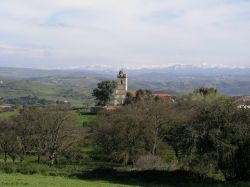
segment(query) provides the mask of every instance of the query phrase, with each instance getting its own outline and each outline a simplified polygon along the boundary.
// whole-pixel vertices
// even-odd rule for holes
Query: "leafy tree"
[[[128,92],[126,95],[126,97],[125,104],[129,104],[133,103],[147,101],[145,102],[152,100],[157,100],[157,98],[153,95],[152,91],[147,89],[143,90],[144,89],[140,89],[138,90],[134,93]]]
[[[144,154],[151,154],[156,155],[160,152],[159,147],[162,144],[167,132],[171,128],[175,120],[174,109],[172,113],[173,106],[168,103],[152,100],[144,101],[133,103],[126,105],[119,109],[112,111],[106,113],[98,116],[98,126],[96,130],[95,137],[97,143],[102,149],[105,154],[110,155],[113,159],[118,160],[122,160],[125,165],[129,163],[134,164],[138,157]]]
[[[143,108],[137,108],[132,105],[127,105],[118,110],[112,111],[102,115],[98,116],[98,126],[96,130],[94,135],[96,142],[101,148],[103,153],[110,156],[113,160],[119,160],[123,161],[124,165],[131,163],[135,164],[137,157],[144,152],[145,147],[143,137],[143,127],[142,127],[145,117],[143,113]]]
[[[222,171],[226,179],[230,180],[235,179],[240,179],[249,177],[250,170],[244,165],[249,163],[249,157],[242,152],[249,152],[249,137],[249,120],[250,114],[248,109],[238,109],[235,103],[231,98],[218,94],[205,94],[199,95],[194,94],[187,96],[188,100],[183,98],[182,103],[177,105],[185,109],[184,105],[188,106],[186,109],[190,108],[194,111],[192,120],[188,121],[182,125],[179,125],[172,129],[167,140],[169,144],[173,147],[178,157],[183,159],[190,167],[189,169],[193,169],[196,165],[203,166],[203,170],[207,173],[209,167],[213,166],[214,170],[218,169]]]
[[[92,95],[96,97],[96,101],[97,100],[99,105],[105,105],[110,101],[113,94],[117,85],[115,81],[103,81],[97,84],[97,88],[94,89]]]
[[[213,88],[205,88],[204,87],[194,90],[194,93],[198,93],[202,95],[203,96],[205,96],[213,94],[217,94],[217,89]]]

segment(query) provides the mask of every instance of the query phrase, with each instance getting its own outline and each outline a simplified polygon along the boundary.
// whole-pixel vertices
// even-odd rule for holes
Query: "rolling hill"
[[[15,98],[27,96],[35,96],[39,98],[42,98],[55,101],[68,101],[74,105],[78,106],[82,104],[84,101],[89,102],[93,102],[89,89],[80,89],[82,88],[75,89],[61,86],[63,85],[55,84],[47,84],[34,82],[27,80],[17,80],[4,78],[0,78],[1,81],[2,79],[2,84],[0,84],[0,98]]]
[[[68,101],[77,107],[83,103],[94,103],[93,97],[91,95],[91,90],[96,87],[96,84],[102,80],[106,80],[115,79],[117,71],[114,69],[103,69],[96,67],[96,69],[90,69],[86,68],[63,70],[45,70],[22,68],[0,68],[0,81],[2,80],[4,84],[0,84],[0,98],[15,98],[25,96],[35,96],[41,98],[52,100]],[[128,69],[129,81],[129,90],[146,89],[150,89],[154,91],[165,91],[175,95],[191,91],[194,89],[202,87],[212,87],[216,88],[221,92],[228,95],[238,96],[245,95],[250,95],[250,68],[232,68],[210,67],[177,66],[169,66],[171,67],[147,69]]]

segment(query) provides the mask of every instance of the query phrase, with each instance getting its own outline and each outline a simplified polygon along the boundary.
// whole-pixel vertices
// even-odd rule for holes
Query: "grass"
[[[89,122],[92,122],[96,120],[96,116],[97,115],[86,112],[76,111],[77,114],[79,118],[80,123],[84,125],[88,125]]]
[[[81,124],[83,124],[94,121],[96,119],[96,115],[90,114],[82,114],[84,115],[80,114],[79,116]]]
[[[46,157],[42,157],[41,163],[36,163],[36,157],[30,156],[22,163],[17,162],[12,164],[11,160],[4,164],[2,159],[0,159],[0,187],[20,187],[24,186],[29,187],[29,186],[36,187],[62,187],[94,186],[98,187],[115,186],[123,187],[128,186],[159,187],[163,186],[170,187],[202,187],[200,186],[209,187],[250,187],[250,182],[226,182],[220,181],[198,174],[186,171],[131,171],[121,167],[119,164],[89,160],[90,161],[83,161],[79,163],[64,163],[63,160],[58,162],[60,164],[53,167],[48,167],[46,163]],[[116,168],[118,169],[111,169]]]
[[[0,173],[0,186],[3,187],[24,187],[22,186],[29,187],[81,187],[85,186],[92,187],[120,187],[124,186],[124,187],[129,186],[131,185],[122,185],[110,182],[104,181],[91,181],[85,180],[73,179],[62,177],[55,177],[49,176],[35,175],[29,176],[17,174],[4,174]]]
[[[99,173],[97,170],[92,172],[86,172],[86,174],[78,175],[80,176],[73,175],[69,177],[59,176],[46,176],[38,174],[30,175],[25,175],[14,173],[10,174],[0,173],[0,186],[3,187],[23,187],[21,186],[30,187],[78,187],[82,186],[95,187],[134,187],[138,186],[147,187],[208,187],[250,187],[250,182],[221,182],[211,181],[204,179],[203,181],[188,175],[188,173],[181,173],[157,172],[152,171],[140,172],[114,172],[114,170],[105,170]],[[181,176],[183,174],[186,176]]]
[[[28,81],[22,80],[18,80],[4,79],[4,84],[0,86],[0,98],[15,98],[27,96],[35,96],[39,98],[43,98],[49,100],[58,101],[56,100],[64,101],[68,101],[74,106],[81,106],[83,101],[87,101],[92,102],[93,98],[92,99],[90,91],[89,89],[79,88],[67,88],[62,85],[54,83],[55,84],[47,84]]]
[[[20,113],[17,111],[11,111],[9,112],[4,112],[0,113],[0,121],[8,118],[14,116],[18,115]]]

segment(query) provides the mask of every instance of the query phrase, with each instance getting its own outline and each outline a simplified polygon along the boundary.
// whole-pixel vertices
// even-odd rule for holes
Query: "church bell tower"
[[[128,88],[128,77],[124,70],[120,70],[117,76],[117,87],[115,97],[115,105],[120,105],[124,104],[125,101]]]

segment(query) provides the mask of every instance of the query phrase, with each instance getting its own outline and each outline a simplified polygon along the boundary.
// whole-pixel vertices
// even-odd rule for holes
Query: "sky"
[[[118,67],[135,66],[140,67],[167,66],[171,64],[185,64],[200,65],[200,64],[229,66],[250,66],[250,0],[0,0],[0,66],[43,68],[74,68],[88,66],[114,66]]]

